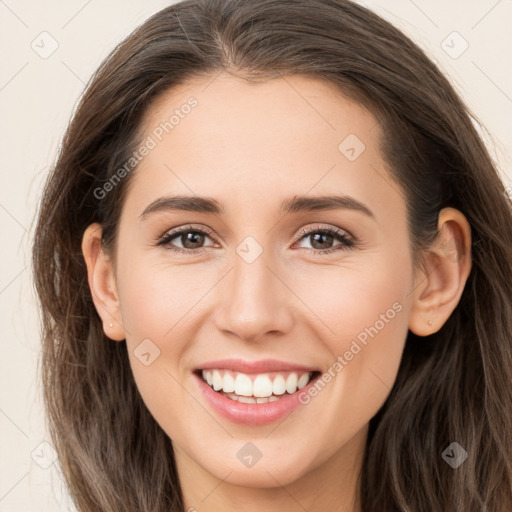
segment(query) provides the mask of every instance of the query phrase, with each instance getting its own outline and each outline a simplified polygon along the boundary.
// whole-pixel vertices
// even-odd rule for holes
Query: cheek
[[[184,266],[166,263],[164,258],[157,259],[141,256],[127,261],[119,261],[118,270],[119,292],[123,324],[130,338],[134,342],[139,338],[149,338],[162,339],[171,337],[176,340],[175,332],[182,330],[194,316],[194,311],[201,299],[214,281],[211,271],[192,271]]]
[[[302,271],[294,279],[294,291],[301,297],[318,320],[319,329],[323,332],[322,338],[333,355],[339,355],[350,349],[352,340],[357,340],[361,346],[370,347],[371,340],[377,341],[373,345],[373,352],[383,352],[390,349],[393,343],[400,345],[408,322],[406,313],[410,300],[410,284],[407,277],[411,274],[410,263],[407,258],[391,252],[387,256],[383,255],[378,258],[352,259],[347,258],[335,267],[312,268],[309,273]]]
[[[301,288],[298,293],[302,297],[308,297],[307,305],[319,320],[315,321],[322,333],[319,338],[331,356],[331,361],[323,376],[323,383],[318,383],[318,400],[311,395],[311,407],[318,407],[318,414],[328,415],[327,424],[335,425],[342,421],[350,430],[355,431],[372,418],[386,400],[395,381],[408,331],[408,312],[410,308],[410,284],[407,277],[410,273],[410,262],[406,256],[390,252],[388,256],[363,265],[348,263],[335,272],[329,267],[323,272],[315,271],[314,275],[304,275],[296,282]],[[326,410],[322,405],[327,394],[336,397],[340,406]]]
[[[212,270],[200,272],[191,270],[183,266],[157,262],[142,255],[118,260],[117,277],[122,319],[126,334],[126,343],[133,375],[144,402],[159,424],[173,425],[172,430],[179,429],[181,415],[187,407],[194,407],[183,385],[188,376],[189,369],[184,367],[187,352],[201,313],[201,302],[207,290],[215,285],[215,274]],[[199,413],[191,410],[190,415]]]

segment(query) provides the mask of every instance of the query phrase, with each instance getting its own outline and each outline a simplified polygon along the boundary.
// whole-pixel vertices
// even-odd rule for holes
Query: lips
[[[236,359],[212,361],[205,363],[193,372],[197,377],[201,391],[216,411],[229,420],[242,424],[259,425],[280,419],[299,405],[298,395],[300,390],[307,389],[320,374],[319,370],[313,367],[270,359],[253,362]]]
[[[311,366],[307,366],[299,364],[272,359],[268,359],[257,361],[247,361],[240,359],[222,359],[203,363],[197,370],[218,369],[223,369],[248,374],[285,371],[308,372],[312,372],[319,371],[319,369]]]

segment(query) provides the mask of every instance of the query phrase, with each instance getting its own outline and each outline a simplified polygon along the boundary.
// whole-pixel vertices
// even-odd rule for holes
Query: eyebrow
[[[375,215],[365,204],[350,196],[337,196],[333,195],[312,197],[296,195],[282,202],[281,207],[282,214],[312,211],[341,209],[345,209],[359,211],[372,218],[375,219]],[[177,195],[158,198],[147,206],[140,216],[143,221],[149,214],[160,211],[167,211],[180,210],[223,215],[224,211],[221,204],[217,200],[207,197]]]

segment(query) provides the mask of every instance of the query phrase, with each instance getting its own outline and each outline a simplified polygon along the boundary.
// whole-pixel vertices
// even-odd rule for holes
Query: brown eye
[[[356,245],[354,241],[346,232],[331,228],[318,228],[311,230],[302,232],[299,241],[304,239],[309,240],[312,248],[310,249],[306,247],[308,251],[318,254],[324,254],[340,250],[353,248]],[[334,241],[339,241],[340,243],[333,246]]]
[[[328,249],[335,240],[333,235],[326,233],[322,232],[318,232],[313,234],[309,235],[313,248],[318,249]]]
[[[204,243],[206,238],[210,238],[209,233],[201,229],[195,228],[189,226],[168,232],[157,242],[156,246],[162,246],[172,251],[185,253],[190,252],[199,253],[204,249]],[[181,246],[176,247],[176,240]]]
[[[205,236],[201,233],[193,231],[189,231],[178,235],[178,237],[182,244],[184,248],[189,249],[195,249],[203,243],[204,243]]]

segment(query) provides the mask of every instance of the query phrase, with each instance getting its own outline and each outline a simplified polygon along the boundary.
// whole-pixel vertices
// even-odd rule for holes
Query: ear
[[[120,307],[118,293],[115,279],[114,266],[110,259],[105,253],[101,245],[102,229],[100,223],[93,223],[85,231],[82,240],[82,250],[87,268],[88,282],[94,304],[97,311],[103,323],[103,328],[106,336],[113,340],[120,341],[125,339],[125,333],[120,312]]]
[[[425,336],[435,333],[443,326],[458,304],[471,269],[472,264],[471,255],[471,229],[465,216],[459,211],[453,208],[444,208],[440,213],[438,219],[438,234],[432,246],[424,251],[424,265],[416,271],[414,282],[413,301],[409,316],[409,329],[414,333],[420,336]]]

